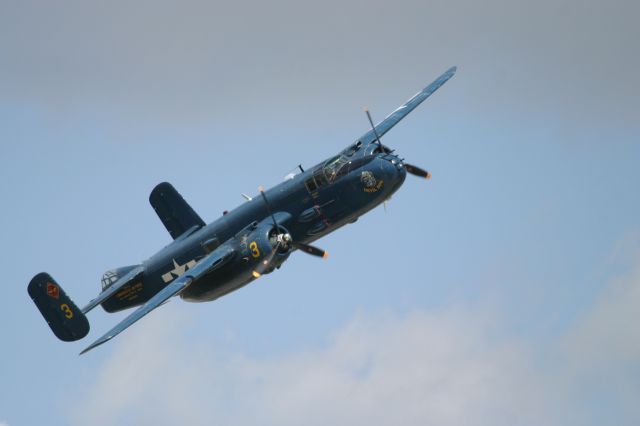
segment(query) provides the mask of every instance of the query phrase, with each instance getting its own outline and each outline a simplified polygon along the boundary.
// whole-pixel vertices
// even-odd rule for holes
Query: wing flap
[[[375,126],[376,133],[381,137],[431,95],[452,77],[457,72],[457,67],[453,66],[441,75],[433,82],[415,95],[404,104],[391,113],[383,120]],[[375,132],[372,129],[359,138],[359,141],[366,145],[376,140]]]
[[[184,274],[172,282],[154,296],[143,305],[106,333],[81,352],[81,355],[98,346],[110,340],[153,310],[163,304],[172,297],[180,293],[188,286],[192,283],[208,273],[222,266],[233,256],[235,252],[233,248],[229,246],[223,245],[202,259],[193,267]]]

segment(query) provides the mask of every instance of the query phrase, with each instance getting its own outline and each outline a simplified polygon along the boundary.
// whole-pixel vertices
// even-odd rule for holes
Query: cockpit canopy
[[[319,188],[325,186],[334,182],[351,171],[359,168],[373,160],[378,153],[390,154],[394,151],[386,146],[374,142],[364,145],[359,139],[340,153],[321,164],[317,165],[313,168],[312,177],[307,178],[305,182],[308,191],[311,193],[315,192]]]
[[[373,160],[376,156],[368,155],[354,159],[349,158],[342,153],[331,158],[322,164],[318,165],[313,169],[312,176],[308,178],[305,182],[308,192],[314,192],[319,188],[325,186],[334,182],[341,177],[347,174],[351,171],[359,168]]]
[[[101,280],[102,291],[104,291],[116,282],[122,277],[132,270],[141,265],[129,265],[131,266],[126,266],[110,270],[104,273]]]
[[[347,170],[345,167],[350,162],[348,158],[343,155],[338,155],[325,162],[325,163],[322,169],[326,178],[329,182],[333,182],[338,176],[345,174]],[[344,173],[339,172],[344,171]]]

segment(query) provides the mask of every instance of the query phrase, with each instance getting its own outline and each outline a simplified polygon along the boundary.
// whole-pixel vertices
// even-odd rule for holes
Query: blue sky
[[[0,372],[0,424],[302,424],[598,424],[634,425],[640,421],[640,331],[636,319],[640,297],[639,102],[637,3],[553,2],[454,1],[385,3],[348,1],[313,4],[283,0],[269,3],[118,2],[102,5],[79,2],[7,2],[0,6],[0,132],[3,163],[0,173],[4,299]],[[300,163],[308,167],[337,152],[367,130],[364,104],[380,119],[453,64],[459,73],[383,139],[410,161],[433,172],[431,182],[409,178],[389,204],[317,243],[331,253],[326,262],[295,253],[280,271],[215,302],[197,305],[174,300],[106,345],[78,358],[87,342],[65,344],[56,340],[25,293],[28,280],[39,271],[50,271],[79,305],[96,296],[102,272],[113,267],[137,263],[171,240],[146,200],[155,183],[170,180],[207,222],[243,201],[240,194],[275,184]],[[98,309],[90,314],[91,338],[99,336],[127,313],[109,315]]]

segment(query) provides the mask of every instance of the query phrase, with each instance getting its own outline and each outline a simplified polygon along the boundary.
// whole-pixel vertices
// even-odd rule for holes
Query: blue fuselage
[[[288,179],[265,192],[278,223],[288,231],[294,241],[310,243],[348,223],[354,223],[359,217],[388,199],[404,182],[406,173],[402,160],[387,150],[372,144],[366,147],[351,148],[344,151],[339,155]],[[239,288],[255,279],[250,268],[241,267],[243,263],[253,261],[246,243],[242,243],[244,229],[249,225],[271,220],[266,206],[260,196],[256,196],[204,227],[185,233],[143,263],[144,271],[142,281],[128,286],[102,305],[109,312],[138,305],[146,301],[176,277],[219,245],[231,239],[238,240],[238,260],[222,267],[193,283],[180,295],[184,300],[197,302],[210,301]]]

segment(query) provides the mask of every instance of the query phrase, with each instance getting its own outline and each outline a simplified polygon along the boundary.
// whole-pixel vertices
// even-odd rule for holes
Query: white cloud
[[[159,320],[133,330],[108,362],[83,407],[78,423],[99,419],[105,425],[132,418],[142,422],[204,424],[215,422],[241,424],[351,424],[355,423],[420,425],[430,423],[444,425],[467,424],[540,424],[539,406],[548,406],[526,350],[515,342],[496,341],[489,336],[487,321],[460,311],[432,313],[418,312],[405,316],[357,317],[336,333],[328,347],[313,351],[296,352],[271,360],[221,354],[209,347],[199,347],[181,338],[178,318],[172,318],[167,309]]]
[[[433,314],[418,312],[405,317],[357,318],[337,333],[331,345],[323,351],[293,354],[285,359],[247,362],[248,374],[259,386],[254,392],[259,402],[257,409],[265,412],[271,424],[421,424],[512,424],[524,414],[533,424],[537,424],[534,406],[543,403],[533,390],[537,387],[535,376],[528,366],[527,354],[515,343],[494,342],[484,338],[487,330],[472,317],[461,313],[445,313]],[[521,387],[520,381],[528,381],[529,387]]]
[[[621,425],[638,424],[640,417],[635,398],[640,392],[640,384],[634,376],[640,363],[640,335],[636,319],[637,308],[640,304],[640,267],[608,284],[589,312],[585,313],[567,333],[542,348],[512,336],[500,337],[500,322],[485,313],[468,308],[428,312],[419,311],[406,315],[358,315],[335,333],[324,348],[297,351],[270,358],[224,353],[211,345],[187,341],[181,328],[186,324],[170,310],[161,310],[154,321],[148,321],[130,330],[107,363],[76,419],[79,424],[141,423],[323,425],[327,424],[416,425],[508,425],[601,424],[605,419]]]
[[[568,340],[568,350],[572,358],[579,360],[579,369],[603,368],[612,363],[617,367],[623,367],[637,362],[640,358],[640,327],[638,327],[638,315],[640,307],[640,267],[629,274],[613,280],[596,302],[593,308],[576,327]]]
[[[640,264],[635,269],[624,275],[612,280],[594,304],[592,309],[578,322],[568,335],[561,348],[567,367],[567,379],[571,388],[582,389],[585,399],[595,399],[615,406],[613,422],[619,424],[640,424],[640,407],[637,400],[640,395],[640,328],[638,320],[640,309]]]

